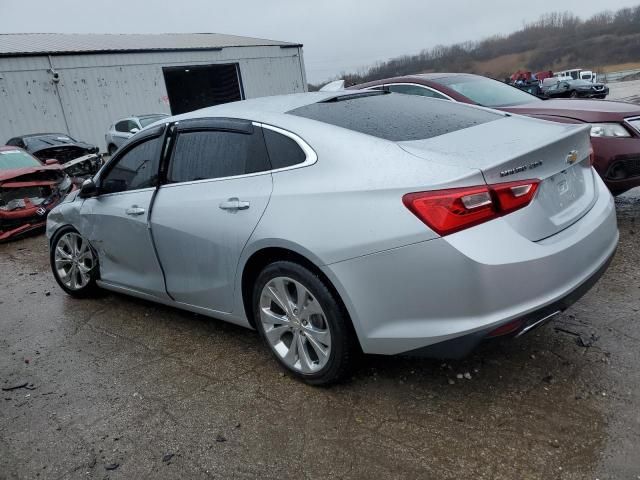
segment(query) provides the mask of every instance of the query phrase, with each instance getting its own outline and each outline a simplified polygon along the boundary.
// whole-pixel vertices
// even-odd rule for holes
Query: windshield
[[[139,119],[142,128],[143,128],[161,119],[166,117],[168,115],[157,115],[155,116],[151,116],[140,118]]]
[[[0,170],[8,170],[32,167],[39,167],[43,165],[35,158],[25,152],[18,150],[5,150],[0,152]]]
[[[530,94],[501,82],[480,76],[454,76],[434,80],[438,83],[450,88],[481,106],[492,107],[503,107],[527,104],[542,100]]]

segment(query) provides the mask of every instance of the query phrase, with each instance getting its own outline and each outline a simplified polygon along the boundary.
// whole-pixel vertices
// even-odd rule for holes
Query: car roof
[[[411,79],[434,80],[438,80],[451,77],[457,77],[461,76],[468,77],[477,77],[480,75],[466,73],[445,72],[441,73],[422,73],[403,75],[392,78],[396,81],[399,79],[406,79],[413,78]]]
[[[344,96],[351,96],[364,93],[368,94],[372,92],[360,92],[356,90],[346,90],[333,92],[311,92],[263,97],[227,103],[169,117],[167,121],[176,121],[194,118],[217,117],[232,117],[249,119],[257,121],[266,116],[283,115],[292,110],[323,101]]]

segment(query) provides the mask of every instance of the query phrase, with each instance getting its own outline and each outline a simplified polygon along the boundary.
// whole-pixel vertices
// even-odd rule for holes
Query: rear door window
[[[172,183],[221,178],[260,172],[271,169],[263,138],[258,128],[252,133],[210,130],[180,132],[177,137],[167,176],[167,182]]]

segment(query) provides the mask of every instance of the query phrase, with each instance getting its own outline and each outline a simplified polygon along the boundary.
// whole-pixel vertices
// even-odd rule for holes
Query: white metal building
[[[234,100],[306,91],[307,87],[301,44],[211,33],[202,34],[0,34],[0,145],[14,136],[40,132],[60,132],[97,145],[105,151],[104,135],[111,124],[119,118],[149,113],[179,113]]]

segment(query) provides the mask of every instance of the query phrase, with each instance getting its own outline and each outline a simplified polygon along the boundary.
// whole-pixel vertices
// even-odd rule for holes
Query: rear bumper
[[[589,278],[562,298],[533,312],[529,313],[518,319],[520,322],[519,327],[504,336],[519,337],[553,320],[555,316],[568,308],[588,292],[597,282],[606,271],[614,257],[613,253],[600,268]],[[491,337],[490,333],[500,326],[493,327],[449,340],[406,352],[405,355],[424,357],[446,359],[455,359],[462,358],[469,354],[482,342],[497,337]]]
[[[566,308],[590,287],[604,271],[617,246],[618,236],[613,199],[600,179],[596,181],[598,199],[589,212],[576,223],[557,234],[539,242],[531,242],[513,230],[505,219],[499,219],[444,237],[324,266],[324,271],[337,288],[349,311],[364,353],[399,354],[468,336],[477,336],[474,346],[490,331],[505,323],[518,318],[539,319],[546,311]]]

